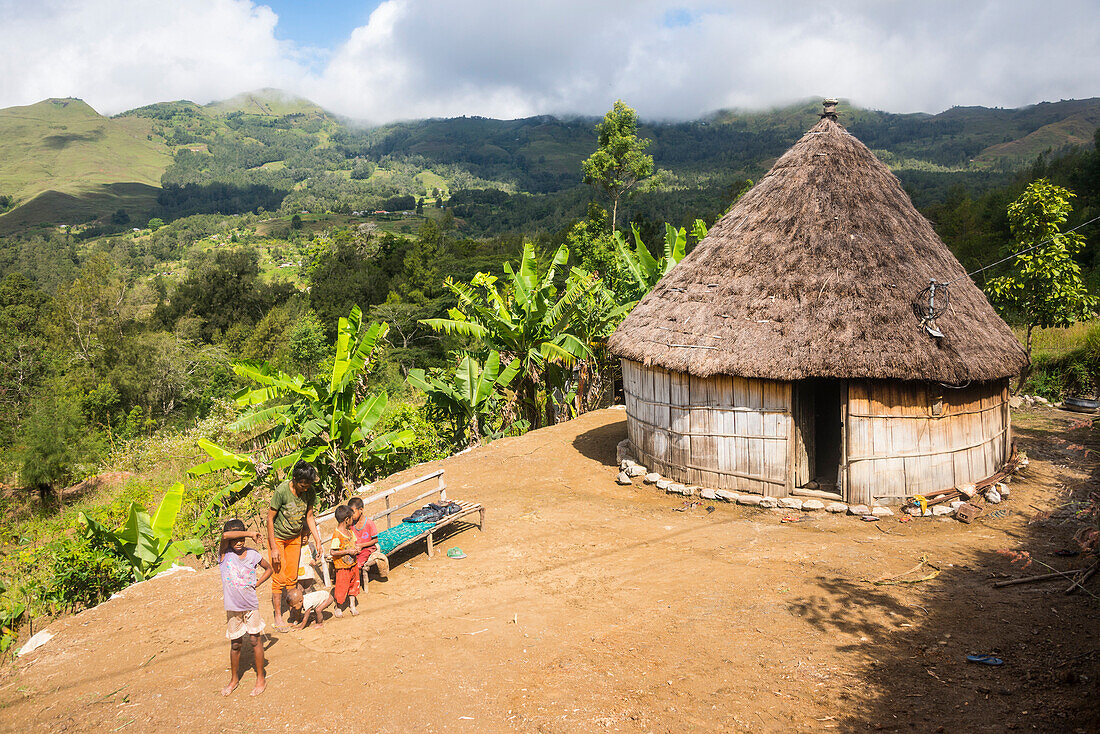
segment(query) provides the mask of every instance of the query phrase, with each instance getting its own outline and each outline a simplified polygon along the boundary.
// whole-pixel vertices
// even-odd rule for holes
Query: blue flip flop
[[[1004,660],[988,654],[973,654],[966,657],[967,661],[969,662],[993,666],[999,666],[1003,664]]]

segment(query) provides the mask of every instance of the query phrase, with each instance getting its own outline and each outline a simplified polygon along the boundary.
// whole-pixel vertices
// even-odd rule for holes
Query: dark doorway
[[[841,405],[846,395],[846,385],[842,380],[820,379],[811,379],[796,383],[795,395],[796,405],[797,448],[795,473],[797,487],[808,487],[836,493],[839,470],[843,453]]]
[[[842,390],[840,380],[815,380],[814,423],[814,437],[815,447],[814,478],[824,490],[835,491],[841,459],[842,444],[841,399]]]

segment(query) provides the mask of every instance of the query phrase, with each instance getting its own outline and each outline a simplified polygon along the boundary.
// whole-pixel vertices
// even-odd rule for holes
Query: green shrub
[[[429,420],[424,405],[412,402],[393,402],[374,429],[379,433],[402,429],[411,429],[415,436],[411,444],[384,457],[370,466],[370,477],[363,477],[363,482],[382,477],[422,463],[448,457],[453,451],[453,446],[438,423]]]
[[[91,542],[78,538],[62,543],[54,559],[52,574],[46,583],[46,595],[52,603],[65,610],[74,612],[94,606],[131,583],[133,579],[129,567],[115,555]]]

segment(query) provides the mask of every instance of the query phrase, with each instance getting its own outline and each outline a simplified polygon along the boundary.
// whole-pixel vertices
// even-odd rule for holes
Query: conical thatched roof
[[[636,306],[608,342],[612,352],[622,357],[698,376],[725,374],[782,380],[816,377],[933,380],[954,384],[1012,376],[1025,367],[1026,356],[1013,334],[907,196],[896,177],[866,147],[827,116],[788,151],[683,260]],[[964,276],[949,287],[950,307],[935,323],[944,338],[929,336],[914,308],[931,279],[947,281]]]

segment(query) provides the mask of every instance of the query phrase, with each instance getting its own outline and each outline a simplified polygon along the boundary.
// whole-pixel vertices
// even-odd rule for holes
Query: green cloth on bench
[[[394,527],[381,531],[377,537],[379,549],[384,555],[406,541],[430,530],[437,523],[431,522],[402,522]]]

